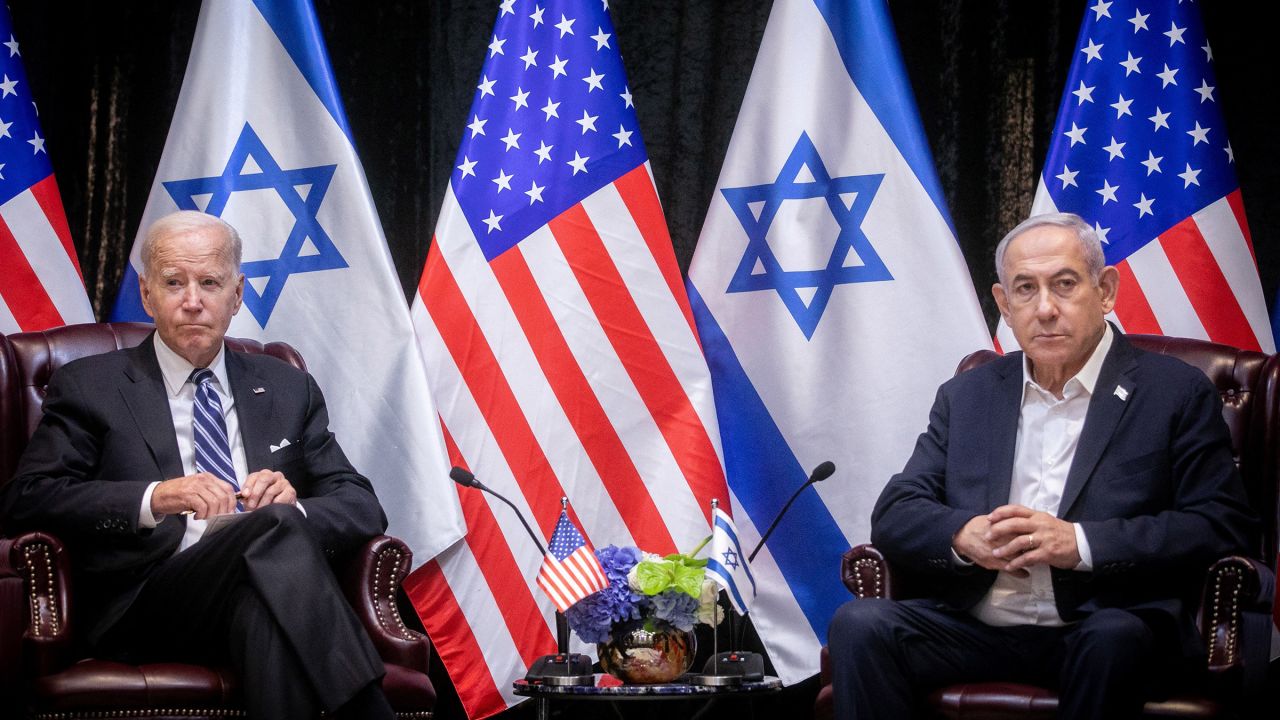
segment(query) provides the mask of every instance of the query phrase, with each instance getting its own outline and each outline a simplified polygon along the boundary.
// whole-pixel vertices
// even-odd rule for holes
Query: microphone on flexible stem
[[[460,485],[477,489],[483,492],[491,494],[513,509],[529,536],[542,555],[546,555],[546,550],[536,534],[532,529],[519,509],[504,496],[481,483],[470,471],[454,465],[449,474],[451,479]]]
[[[746,651],[730,651],[716,654],[708,661],[703,672],[702,684],[713,685],[731,685],[745,681],[758,680],[763,678],[764,665],[762,656],[758,653]],[[791,496],[765,532],[756,546],[748,557],[748,562],[752,562],[800,494],[808,487],[829,477],[835,472],[835,464],[830,461],[824,461],[814,468],[809,477]],[[730,637],[737,637],[736,645],[741,646],[742,639],[731,615],[729,633]],[[745,632],[745,623],[741,631]]]
[[[590,658],[585,655],[569,652],[569,642],[570,632],[567,619],[558,609],[555,614],[556,620],[557,650],[555,654],[541,656],[534,661],[526,675],[526,681],[533,684],[560,685],[589,685],[594,684]],[[501,494],[483,484],[468,470],[454,465],[449,474],[450,478],[461,486],[473,488],[492,495],[510,507],[515,513],[540,553],[545,557],[546,549],[518,507]]]
[[[831,476],[835,471],[835,464],[830,461],[825,461],[814,468],[807,481],[796,490],[775,518],[772,523],[763,535],[757,545],[748,557],[748,561],[753,561],[756,556],[788,511],[791,506],[801,493],[806,488]]]

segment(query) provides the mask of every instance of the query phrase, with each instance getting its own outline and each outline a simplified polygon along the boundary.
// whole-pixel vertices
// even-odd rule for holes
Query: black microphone
[[[449,474],[450,478],[460,485],[477,489],[492,495],[511,507],[531,538],[542,554],[546,554],[545,548],[526,520],[523,514],[513,503],[501,494],[482,484],[470,471],[454,465]]]
[[[807,481],[796,490],[773,521],[749,556],[747,561],[753,561],[759,551],[764,545],[781,520],[786,514],[793,503],[804,489],[831,476],[835,471],[835,464],[830,461],[824,461],[813,469]]]
[[[570,627],[563,613],[556,611],[557,638],[557,654],[538,657],[531,666],[526,676],[526,681],[532,684],[561,685],[578,685],[595,684],[590,659],[585,655],[568,652]],[[450,478],[461,486],[474,488],[498,498],[513,510],[542,555],[546,556],[546,550],[518,507],[501,494],[483,484],[468,470],[454,465],[449,474]]]
[[[477,487],[479,483],[471,472],[458,466],[453,466],[449,474],[450,478],[459,484],[468,487]]]

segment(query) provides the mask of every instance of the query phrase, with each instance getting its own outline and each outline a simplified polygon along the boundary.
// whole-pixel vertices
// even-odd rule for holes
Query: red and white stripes
[[[1275,353],[1275,345],[1239,190],[1235,190],[1180,222],[1115,265],[1121,280],[1113,320],[1126,332],[1174,336],[1208,340],[1245,349]],[[1007,326],[1002,320],[997,333],[999,345],[1005,352],[1019,348]],[[1037,195],[1037,206],[1049,196],[1043,191]]]
[[[550,536],[560,512],[560,496],[568,496],[570,519],[582,530],[589,546],[633,544],[657,554],[689,549],[709,533],[711,498],[727,499],[710,379],[647,164],[601,189],[492,261],[486,261],[452,194],[448,193],[412,312],[453,461],[468,468],[526,512],[544,538]],[[534,582],[542,558],[510,510],[473,491],[459,489],[468,537],[412,576],[407,586],[472,718],[503,710],[512,701],[511,686],[535,656],[555,650],[551,606]]]
[[[562,611],[566,610],[580,600],[608,586],[608,581],[603,572],[591,549],[584,545],[576,550],[563,560],[558,560],[549,553],[545,557],[537,579],[538,584],[549,596],[556,607]]]
[[[1205,339],[1245,349],[1275,351],[1247,225],[1237,189],[1173,227],[1121,262],[1122,284],[1115,312],[1125,331]]]
[[[31,331],[72,323],[92,322],[94,318],[84,287],[81,273],[54,177],[50,175],[0,206],[0,310],[0,333]]]

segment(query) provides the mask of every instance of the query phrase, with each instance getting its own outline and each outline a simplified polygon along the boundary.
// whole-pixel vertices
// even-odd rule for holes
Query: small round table
[[[777,694],[783,686],[777,677],[767,676],[762,679],[728,686],[715,686],[692,684],[686,675],[672,683],[645,685],[626,685],[609,675],[597,674],[593,685],[565,685],[561,686],[532,683],[524,679],[513,682],[515,695],[534,698],[538,720],[549,720],[551,701],[606,701],[614,704],[615,711],[621,716],[620,704],[649,701],[694,700],[705,700],[706,704],[691,716],[691,720],[698,718],[720,699],[750,697]]]

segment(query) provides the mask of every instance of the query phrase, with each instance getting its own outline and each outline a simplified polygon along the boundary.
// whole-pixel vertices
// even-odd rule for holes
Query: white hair
[[[189,232],[211,228],[217,228],[225,234],[226,241],[223,247],[223,251],[232,268],[238,271],[242,257],[242,243],[238,230],[220,218],[206,213],[192,210],[180,210],[164,216],[152,223],[145,234],[140,251],[143,277],[147,276],[150,271],[156,245],[161,239]]]
[[[1000,284],[1007,287],[1007,279],[1005,275],[1004,259],[1007,248],[1011,241],[1020,235],[1035,228],[1045,226],[1055,226],[1072,230],[1080,245],[1091,280],[1096,286],[1106,263],[1105,256],[1100,239],[1094,229],[1081,217],[1072,213],[1049,213],[1029,217],[1007,233],[998,244],[995,253],[995,261],[997,274]]]

